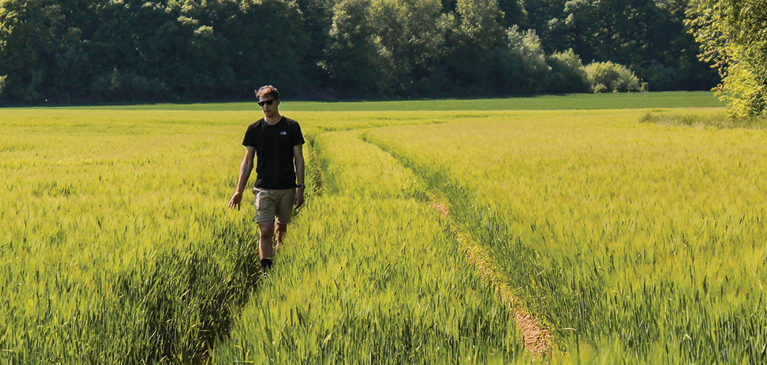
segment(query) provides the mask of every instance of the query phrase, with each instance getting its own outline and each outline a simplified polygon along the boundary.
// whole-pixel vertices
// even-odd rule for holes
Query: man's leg
[[[272,259],[274,255],[272,245],[272,241],[275,231],[275,211],[274,190],[256,189],[255,203],[256,209],[256,218],[259,228],[259,253],[262,267],[265,272],[272,268]]]
[[[281,244],[287,233],[287,224],[278,222],[276,224],[276,235],[277,243],[275,248],[275,252],[279,250]]]
[[[259,248],[259,252],[261,260],[273,258],[274,254],[272,245],[272,241],[274,236],[275,230],[275,225],[273,221],[267,221],[265,222],[260,222],[258,223],[260,231]]]
[[[278,250],[287,233],[287,227],[292,218],[293,208],[293,201],[295,194],[295,189],[285,189],[280,191],[279,196],[275,198],[276,232],[277,243],[276,250]]]

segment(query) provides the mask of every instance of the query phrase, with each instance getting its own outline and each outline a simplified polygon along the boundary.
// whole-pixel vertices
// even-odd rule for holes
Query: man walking
[[[298,122],[280,115],[279,110],[280,99],[278,90],[274,86],[266,85],[257,90],[258,103],[265,116],[248,127],[242,144],[246,147],[246,153],[240,167],[237,188],[229,203],[229,208],[240,207],[241,200],[253,167],[254,156],[256,156],[256,165],[257,179],[253,191],[255,195],[256,217],[260,232],[259,251],[262,267],[265,273],[271,269],[274,252],[279,247],[287,232],[287,226],[292,216],[293,206],[300,207],[304,202],[304,179],[305,173],[302,146],[305,142]],[[273,250],[272,241],[276,230],[277,247]]]

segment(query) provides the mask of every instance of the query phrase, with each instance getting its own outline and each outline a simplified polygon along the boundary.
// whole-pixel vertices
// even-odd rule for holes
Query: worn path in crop
[[[497,271],[482,248],[476,245],[472,245],[462,234],[459,237],[459,242],[463,245],[468,260],[475,268],[487,286],[494,288],[502,298],[504,302],[508,304],[515,314],[515,318],[518,325],[523,331],[525,348],[532,354],[537,356],[541,356],[549,352],[550,348],[550,333],[540,325],[538,320],[535,317],[521,309],[515,304],[516,300],[512,293],[511,288],[499,278]],[[432,206],[446,217],[449,217],[449,211],[446,205],[441,203],[437,203]]]
[[[535,356],[542,356],[549,352],[551,335],[546,329],[541,326],[538,319],[518,306],[510,286],[502,280],[495,265],[483,249],[468,238],[466,232],[455,232],[459,243],[466,255],[467,260],[473,265],[487,287],[496,291],[515,314],[515,318],[519,327],[523,332],[525,349]],[[443,216],[450,218],[448,204],[442,203],[434,203],[433,208],[440,212]],[[418,172],[410,168],[394,156],[403,168],[410,169],[418,177]],[[459,226],[453,223],[453,227]],[[373,145],[376,143],[367,142]],[[385,149],[381,150],[386,153]]]

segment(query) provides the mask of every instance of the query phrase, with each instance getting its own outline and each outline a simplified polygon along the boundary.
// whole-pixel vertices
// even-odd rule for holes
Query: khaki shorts
[[[276,220],[278,224],[288,224],[291,219],[296,188],[286,189],[268,189],[254,188],[253,191],[255,195],[256,223],[267,222]]]

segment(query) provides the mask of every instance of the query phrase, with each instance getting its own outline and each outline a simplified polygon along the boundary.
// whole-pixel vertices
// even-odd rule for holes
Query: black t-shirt
[[[296,178],[293,147],[305,143],[299,124],[294,120],[283,116],[279,122],[271,126],[267,124],[263,118],[248,127],[243,142],[243,146],[251,146],[255,148],[257,156],[256,170],[257,174],[256,187],[267,189],[287,189],[296,187]]]

